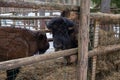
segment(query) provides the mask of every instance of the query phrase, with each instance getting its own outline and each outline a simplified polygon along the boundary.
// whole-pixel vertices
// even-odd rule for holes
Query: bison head
[[[74,25],[74,23],[70,20],[64,17],[57,17],[52,19],[48,22],[47,27],[47,28],[51,30],[53,35],[53,45],[56,50],[63,49],[61,50],[73,48],[74,45],[71,45],[74,43],[72,41],[74,40],[71,38],[73,34],[74,30],[75,29],[72,29]]]

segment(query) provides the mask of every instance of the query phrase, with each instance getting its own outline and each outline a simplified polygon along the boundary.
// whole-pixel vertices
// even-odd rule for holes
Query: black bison
[[[57,17],[52,19],[51,18],[51,22],[50,20],[48,24],[47,23],[47,28],[51,30],[53,34],[53,45],[56,50],[56,51],[60,49],[62,49],[63,50],[72,48],[77,47],[76,42],[74,45],[73,40],[74,42],[73,38],[74,39],[72,35],[73,35],[74,29],[72,28],[74,25],[74,23],[70,20],[64,17]]]
[[[78,47],[78,42],[77,38],[78,32],[78,26],[79,28],[78,24],[77,20],[78,22],[78,18],[77,14],[78,15],[75,11],[66,10],[62,12],[60,17],[56,17],[52,19],[46,24],[48,29],[50,29],[52,31],[53,37],[53,45],[56,51],[60,50],[71,49],[69,48],[74,48]],[[72,56],[68,56],[64,58],[66,59],[68,64],[72,62],[72,63],[76,61],[77,57],[75,54],[73,58],[73,55],[70,55]]]
[[[77,37],[76,39],[77,36],[75,30],[73,26],[75,25],[74,22],[64,17],[57,17],[52,19],[51,18],[51,22],[50,20],[48,24],[47,23],[47,28],[51,30],[53,35],[53,45],[56,51],[61,50],[69,49],[72,48],[76,48],[78,46],[77,41]],[[71,57],[73,56],[68,56],[64,58],[67,60],[67,64],[72,64],[70,63],[74,61],[70,61],[73,59],[70,60],[70,57],[73,58]]]
[[[25,29],[18,28],[4,27],[0,27],[0,61],[3,61],[13,59],[25,57],[34,55],[34,53],[35,55],[38,51],[40,55],[41,54],[45,52],[49,47],[49,44],[47,39],[46,34],[40,31],[32,31]],[[15,78],[18,72],[19,72],[19,68],[18,68],[11,70],[7,70],[7,79],[5,80],[15,80]]]

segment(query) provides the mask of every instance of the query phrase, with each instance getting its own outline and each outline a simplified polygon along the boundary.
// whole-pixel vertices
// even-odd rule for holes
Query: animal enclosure
[[[88,60],[88,73],[87,78],[91,80],[119,80],[120,76],[118,76],[120,73],[120,52],[119,54],[120,48],[120,44],[119,46],[120,38],[120,15],[118,14],[114,14],[94,13],[90,13],[90,17],[89,32],[89,40],[88,49],[89,47],[88,56],[90,60],[89,62]],[[1,0],[0,3],[0,22],[1,20],[0,26],[3,27],[7,27],[24,28],[29,29],[33,31],[41,31],[45,32],[50,36],[47,36],[50,43],[51,45],[52,40],[53,40],[51,36],[51,31],[47,29],[46,25],[47,23],[51,18],[60,16],[61,11],[65,9],[76,10],[79,6],[79,0],[74,0],[72,3],[72,0],[61,0],[45,0],[47,2],[44,2],[44,0],[12,0],[9,1],[5,0]],[[49,50],[44,54],[40,55],[34,55],[34,56],[17,59],[6,61],[0,62],[0,80],[5,80],[6,78],[6,74],[5,70],[12,69],[17,67],[21,67],[20,71],[21,72],[17,75],[16,80],[78,80],[78,74],[79,76],[78,69],[78,65],[74,64],[68,65],[66,63],[66,60],[62,57],[78,53],[79,47],[77,48],[66,50],[54,52],[53,46],[51,46]],[[54,1],[51,4],[50,1]],[[16,2],[18,1],[19,3]]]

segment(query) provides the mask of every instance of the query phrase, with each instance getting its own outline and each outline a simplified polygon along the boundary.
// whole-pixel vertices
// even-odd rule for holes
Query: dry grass
[[[116,76],[119,74],[120,74],[119,70],[120,70],[120,68],[119,68],[120,66],[118,66],[120,64],[114,64],[116,60],[117,61],[120,60],[120,50],[119,52],[115,52],[108,55],[109,54],[98,56],[97,61],[97,68],[96,75],[97,73],[96,77],[97,76],[96,80],[120,80],[120,76]],[[109,32],[103,31],[105,30],[100,30],[99,41],[99,46],[104,46],[102,45],[106,46],[109,45],[116,44],[120,43],[120,39],[116,37],[115,38],[115,33],[111,31]]]
[[[53,60],[47,61],[39,63],[36,64],[23,67],[22,67],[21,71],[17,77],[17,79],[15,80],[76,80],[75,78],[76,70],[75,65],[71,64],[73,65],[66,66],[65,63],[63,64],[60,63],[64,61],[61,59],[55,59]]]

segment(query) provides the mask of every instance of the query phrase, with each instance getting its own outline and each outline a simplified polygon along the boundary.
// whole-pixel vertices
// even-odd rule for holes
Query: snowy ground
[[[46,54],[47,52],[51,52],[52,51],[53,52],[54,51],[53,42],[49,42],[50,46],[48,50],[47,49]],[[50,33],[46,33],[47,37],[48,38],[52,38],[52,34]]]

